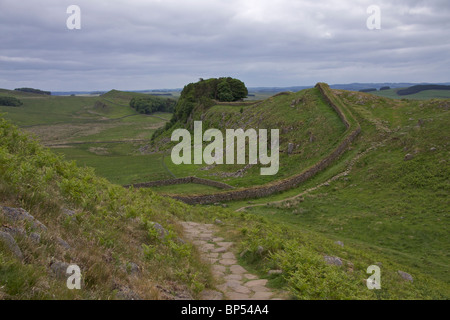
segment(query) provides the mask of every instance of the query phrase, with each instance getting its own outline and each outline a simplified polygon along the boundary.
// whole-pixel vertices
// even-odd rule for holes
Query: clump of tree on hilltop
[[[47,91],[43,91],[38,89],[30,88],[16,88],[15,91],[19,91],[24,92],[36,94],[47,95],[51,95],[51,92]]]
[[[22,101],[14,97],[0,97],[0,105],[3,106],[10,106],[17,107],[23,105]]]
[[[248,90],[242,81],[229,77],[220,77],[222,78],[201,79],[196,83],[191,83],[185,86],[182,91],[174,110],[173,118],[168,122],[164,128],[159,129],[153,134],[152,139],[154,139],[165,131],[170,129],[177,123],[185,123],[193,111],[197,107],[207,109],[215,104],[214,100],[222,102],[230,102],[243,100],[248,94]]]
[[[136,97],[130,100],[130,107],[134,108],[137,111],[143,114],[149,114],[160,111],[161,112],[174,112],[176,101],[172,99],[154,97],[148,96],[150,97]]]

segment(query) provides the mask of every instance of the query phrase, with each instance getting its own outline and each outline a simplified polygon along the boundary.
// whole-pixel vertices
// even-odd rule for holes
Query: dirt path
[[[217,286],[216,290],[205,290],[202,294],[202,299],[207,300],[261,300],[278,299],[273,291],[265,286],[268,280],[264,279],[260,279],[255,275],[249,273],[246,269],[239,265],[234,254],[230,249],[233,245],[233,242],[227,242],[224,238],[215,236],[216,226],[212,224],[204,224],[192,222],[183,222],[182,225],[187,237],[192,243],[198,247],[204,261],[212,264],[213,275],[220,284]]]

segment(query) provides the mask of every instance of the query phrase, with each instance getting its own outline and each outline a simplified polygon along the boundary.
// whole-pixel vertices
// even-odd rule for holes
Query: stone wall
[[[170,185],[183,184],[192,183],[205,185],[215,187],[222,189],[230,189],[235,188],[225,183],[220,182],[212,180],[199,178],[190,176],[191,177],[178,178],[163,180],[154,181],[134,184],[130,185],[123,186],[128,188],[132,186],[135,188],[153,187],[157,187]]]

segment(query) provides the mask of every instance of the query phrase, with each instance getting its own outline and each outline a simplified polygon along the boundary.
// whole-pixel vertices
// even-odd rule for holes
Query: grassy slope
[[[368,162],[361,160],[364,166],[357,168],[355,177],[353,171],[349,181],[357,181],[354,193],[345,193],[355,187],[332,185],[329,190],[320,190],[304,199],[305,207],[297,203],[295,208],[270,208],[269,211],[258,208],[249,213],[236,213],[219,207],[190,207],[172,200],[161,198],[147,190],[124,190],[96,177],[89,170],[79,170],[74,165],[63,164],[55,156],[39,150],[41,148],[13,139],[12,129],[1,131],[8,136],[1,139],[1,197],[3,205],[22,206],[51,228],[52,235],[59,235],[76,248],[68,257],[64,252],[52,251],[51,254],[62,260],[75,261],[82,265],[82,270],[87,270],[90,286],[82,292],[68,292],[64,284],[48,277],[48,251],[52,250],[51,238],[37,251],[25,239],[18,241],[29,259],[27,265],[14,260],[12,257],[0,249],[0,298],[113,298],[117,286],[110,284],[118,279],[119,285],[126,285],[146,298],[154,298],[159,294],[153,290],[155,283],[163,283],[167,287],[183,283],[197,293],[203,285],[209,286],[208,272],[194,261],[186,263],[186,252],[171,243],[160,243],[148,232],[149,226],[144,220],[157,221],[177,234],[180,230],[175,221],[178,219],[212,221],[217,217],[226,223],[221,228],[228,239],[231,235],[238,244],[235,249],[237,253],[246,252],[240,260],[251,270],[267,277],[267,269],[283,268],[283,275],[269,277],[271,286],[290,289],[295,298],[369,299],[394,298],[448,298],[450,295],[446,273],[441,276],[436,266],[441,263],[448,267],[448,239],[444,233],[446,224],[441,222],[447,216],[437,217],[438,223],[433,223],[433,215],[446,205],[439,192],[426,191],[433,184],[439,189],[439,175],[432,171],[430,183],[416,190],[416,185],[410,188],[403,186],[415,180],[416,173],[424,173],[432,169],[425,160],[425,169],[416,168],[413,161],[407,172],[406,182],[395,184],[400,177],[397,171],[402,160],[404,146],[415,146],[416,140],[421,140],[428,147],[428,143],[440,140],[435,155],[442,155],[442,121],[448,121],[446,111],[429,102],[421,106],[418,102],[412,110],[410,103],[373,100],[370,95],[357,94],[343,97],[353,103],[352,111],[357,114],[363,127],[363,134],[352,150],[343,156],[342,161],[310,180],[305,186],[288,192],[292,194],[305,187],[322,181],[341,171],[347,161],[359,151],[365,149],[375,141],[385,140],[386,134],[379,132],[384,124],[395,129],[399,125],[410,129],[405,134],[397,133],[402,145],[386,150],[397,156],[394,159],[387,158],[385,153],[380,153],[375,167],[387,169],[385,160],[394,160],[395,167],[387,171],[398,175],[388,176],[386,182],[375,176]],[[382,291],[368,291],[363,281],[367,278],[366,267],[379,261],[382,262]],[[121,271],[120,266],[132,261],[143,267],[144,272],[135,282]],[[409,137],[419,117],[427,119],[425,128],[430,123],[437,128],[425,135]],[[324,263],[323,254],[335,255],[344,259],[344,267],[329,266]],[[61,216],[61,207],[70,207],[78,213],[76,223],[72,223]],[[375,221],[374,227],[394,226],[392,229],[373,229],[368,212],[373,205],[380,220]],[[414,276],[414,283],[405,282],[399,277],[397,270],[407,271]],[[430,252],[431,263],[427,260],[426,268],[421,258],[424,249]],[[401,219],[403,224],[397,224],[398,212],[410,212],[406,219]],[[418,214],[428,214],[425,222],[417,220]],[[408,200],[416,201],[412,203],[417,210],[408,210]],[[383,243],[376,242],[378,233],[384,234]],[[339,239],[345,242],[344,249],[333,242]],[[394,190],[390,195],[384,187],[393,184]],[[420,238],[411,243],[409,236],[419,235]],[[142,243],[150,246],[145,251],[140,249]],[[402,152],[392,153],[391,149],[401,148]],[[258,246],[263,246],[263,254],[258,254]],[[114,258],[103,260],[105,254]],[[363,234],[368,230],[372,238]],[[392,218],[387,212],[397,213]],[[403,193],[412,193],[409,199]],[[365,181],[368,175],[373,180]]]
[[[369,93],[383,97],[394,99],[405,99],[424,100],[438,98],[446,99],[450,98],[450,90],[425,90],[415,94],[405,95],[402,96],[397,94],[397,91],[406,88],[397,88],[393,89],[378,91],[374,91]]]
[[[181,217],[190,216],[191,208],[166,198],[162,198],[147,190],[130,190],[111,184],[104,179],[96,177],[90,169],[81,169],[28,139],[10,124],[0,119],[0,204],[12,207],[23,207],[48,228],[48,232],[41,233],[41,243],[37,245],[24,236],[15,237],[24,255],[23,262],[15,259],[1,241],[0,246],[0,297],[18,299],[113,299],[121,290],[131,290],[143,298],[152,299],[165,298],[157,285],[169,292],[195,294],[210,283],[209,270],[199,262],[198,256],[190,244],[185,244],[177,240],[180,229],[176,222]],[[84,289],[71,291],[66,288],[65,282],[52,277],[49,268],[51,261],[56,260],[79,264],[84,281]],[[157,221],[169,231],[169,236],[162,241],[153,230],[151,221]],[[54,243],[57,237],[64,239],[73,248],[64,251]],[[139,274],[132,276],[127,272],[131,263],[137,264],[141,270]],[[64,207],[76,211],[75,219],[71,219],[62,213]],[[0,226],[12,223],[0,216]]]
[[[300,192],[342,171],[345,167],[345,163],[359,152],[363,151],[375,143],[385,140],[383,144],[374,151],[370,152],[357,162],[349,176],[340,179],[305,196],[299,200],[274,206],[253,208],[249,211],[268,218],[272,223],[285,225],[299,232],[313,230],[337,240],[374,252],[383,254],[386,262],[396,261],[409,266],[411,274],[425,274],[442,282],[448,284],[450,277],[448,273],[449,259],[448,200],[450,169],[448,163],[449,114],[448,109],[449,102],[436,100],[420,102],[394,101],[365,94],[341,92],[341,96],[358,117],[362,127],[362,135],[341,161],[296,190],[254,202],[267,202],[271,200],[281,199]],[[404,161],[404,157],[407,152],[415,155],[413,160]],[[241,202],[230,205],[235,208],[245,204]],[[417,126],[419,118],[423,120],[421,127]],[[391,129],[393,133],[386,133],[383,128]],[[444,290],[448,293],[448,286]]]
[[[198,255],[191,245],[180,243],[176,238],[181,236],[177,220],[213,221],[216,217],[225,222],[219,229],[229,239],[236,241],[235,253],[244,252],[240,261],[251,270],[269,278],[270,286],[290,290],[295,299],[319,299],[448,298],[448,290],[443,283],[419,273],[414,273],[414,283],[406,282],[399,277],[395,270],[411,270],[407,267],[387,258],[383,253],[367,250],[367,246],[348,244],[342,248],[326,237],[314,231],[296,229],[250,213],[235,213],[228,209],[217,207],[192,207],[170,199],[161,197],[148,190],[130,190],[121,188],[93,175],[91,170],[78,168],[72,163],[67,162],[18,133],[16,129],[2,120],[0,126],[0,203],[14,207],[23,207],[48,227],[48,232],[41,234],[41,243],[38,247],[25,237],[15,236],[25,256],[23,261],[15,259],[5,247],[0,244],[0,298],[7,299],[110,299],[119,297],[120,291],[131,291],[146,299],[166,298],[159,289],[164,289],[175,294],[197,293],[212,284],[208,268],[199,262]],[[78,264],[81,268],[84,281],[84,289],[71,291],[66,288],[65,281],[54,278],[48,270],[50,262],[55,259]],[[381,291],[369,291],[363,280],[367,278],[366,267],[378,261],[383,262]],[[168,238],[162,242],[153,230],[150,221],[157,221],[170,231]],[[343,257],[344,265],[340,267],[326,265],[323,254]],[[54,242],[57,236],[69,242],[72,249],[63,251]],[[138,264],[141,270],[137,275],[129,275],[130,262]],[[266,271],[275,268],[283,268],[283,274],[268,277]],[[61,213],[65,207],[76,211],[75,220]],[[257,251],[260,245],[264,251]]]

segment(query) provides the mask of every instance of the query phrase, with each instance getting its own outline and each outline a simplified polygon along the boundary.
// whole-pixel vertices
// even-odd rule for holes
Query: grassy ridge
[[[145,298],[167,298],[158,286],[176,293],[188,293],[195,297],[203,288],[213,287],[208,268],[200,262],[194,249],[177,241],[182,235],[178,220],[192,220],[212,223],[217,217],[225,223],[219,227],[225,238],[236,241],[235,252],[247,269],[269,279],[270,286],[289,291],[295,299],[448,299],[450,295],[448,270],[449,250],[447,202],[449,169],[448,162],[448,100],[416,101],[391,100],[367,94],[333,90],[356,117],[363,132],[341,159],[297,189],[256,201],[263,203],[293,195],[318,184],[343,171],[353,157],[375,145],[382,144],[356,162],[349,175],[316,190],[300,199],[275,206],[264,206],[237,213],[232,210],[247,203],[243,201],[229,204],[231,209],[212,206],[188,206],[176,201],[161,197],[149,190],[126,190],[94,175],[92,170],[75,166],[29,140],[3,119],[0,128],[0,204],[14,207],[23,207],[46,225],[49,230],[38,249],[25,236],[16,239],[26,258],[26,263],[17,260],[0,244],[0,298],[24,298],[43,299],[62,298],[105,299],[120,298],[127,288]],[[106,140],[137,138],[141,130],[133,130],[133,125],[151,127],[159,122],[137,115],[119,118],[129,111],[126,107],[127,94],[101,100],[108,108],[94,109],[99,97],[60,97],[67,100],[57,118],[75,122],[67,133],[61,125],[58,135],[45,142],[63,142],[65,147],[56,149],[81,163],[95,166],[98,173],[117,184],[144,177],[143,181],[161,179],[165,173],[161,155],[140,155],[140,142],[111,143]],[[302,163],[307,163],[306,150],[319,157],[345,134],[345,129],[333,111],[311,89],[299,93],[277,96],[265,102],[267,108],[260,113],[247,111],[257,106],[244,106],[244,124],[262,125],[266,117],[289,127],[299,121],[303,130],[285,132],[284,144],[293,138],[303,142]],[[49,275],[50,256],[62,261],[79,263],[87,282],[84,291],[68,291],[63,282]],[[214,106],[206,116],[211,125],[220,126],[223,119],[239,124],[240,106]],[[365,284],[367,266],[381,264],[382,290],[370,291]],[[46,120],[45,113],[58,108],[57,101],[31,97],[23,102],[33,101],[40,120]],[[171,232],[168,241],[161,241],[151,227],[154,220]],[[344,265],[332,266],[325,263],[324,255],[340,257]],[[68,253],[53,243],[58,236],[73,247]],[[412,283],[401,279],[398,269],[409,273],[415,278]],[[76,211],[75,221],[61,213],[65,207]],[[309,141],[308,130],[312,130],[323,149]],[[129,274],[131,262],[140,266],[139,276]],[[291,101],[301,98],[306,102],[295,108],[290,107]],[[255,169],[254,175],[248,170],[248,179],[255,181],[260,172]],[[58,119],[50,118],[49,132],[57,126]],[[269,276],[267,270],[282,269],[282,274]],[[180,168],[178,174],[195,171],[199,168]],[[39,123],[24,115],[22,124]],[[186,193],[192,186],[181,186],[177,192]],[[414,155],[412,160],[404,161],[406,153]],[[345,242],[344,248],[336,244],[337,240]],[[100,131],[87,132],[90,126]],[[45,104],[49,101],[53,104],[48,110]],[[41,126],[26,129],[32,131]],[[78,141],[84,144],[70,145]],[[0,225],[10,223],[2,220]]]
[[[449,284],[448,267],[449,263],[448,210],[447,196],[450,189],[448,178],[450,174],[450,168],[447,162],[448,154],[448,146],[446,142],[450,134],[446,125],[449,121],[448,100],[434,100],[426,102],[393,101],[365,94],[336,91],[357,116],[362,126],[362,133],[353,150],[342,159],[343,163],[337,164],[305,185],[296,190],[259,201],[263,203],[271,200],[282,199],[322,182],[343,170],[348,162],[357,154],[378,143],[383,143],[357,162],[348,176],[343,177],[296,200],[274,206],[256,207],[247,210],[266,217],[275,224],[281,223],[301,232],[312,230],[357,246],[367,246],[370,250],[387,256],[390,261],[396,261],[410,266],[415,273],[423,273]],[[413,159],[408,161],[404,160],[406,153],[413,154]],[[244,203],[231,204],[235,208]]]
[[[405,95],[399,95],[396,93],[400,90],[406,88],[396,88],[392,89],[377,91],[369,92],[372,94],[383,97],[394,99],[404,99],[423,100],[439,98],[440,99],[450,99],[450,90],[425,90],[417,93]]]

